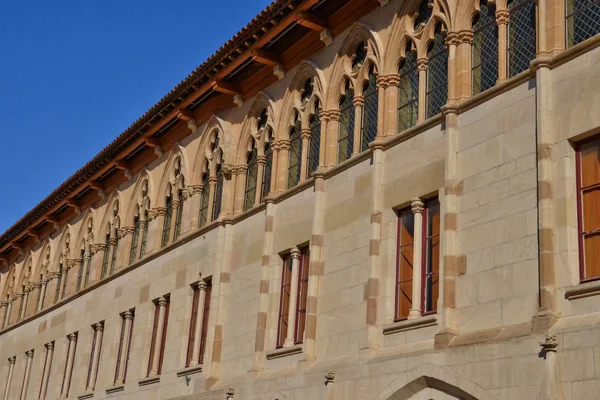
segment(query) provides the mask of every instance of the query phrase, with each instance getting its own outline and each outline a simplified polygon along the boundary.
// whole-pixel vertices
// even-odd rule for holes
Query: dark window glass
[[[498,31],[495,14],[496,7],[493,3],[489,3],[485,0],[480,1],[480,11],[475,20],[473,25],[474,37],[473,35],[472,77],[473,95],[478,94],[494,86],[498,79]]]
[[[448,54],[445,44],[444,37],[440,32],[436,32],[429,53],[429,57],[427,79],[427,92],[426,96],[427,112],[427,118],[430,118],[440,113],[442,106],[446,104],[447,100],[448,82],[448,73],[447,69],[448,61]]]
[[[401,65],[399,72],[398,105],[398,133],[403,131],[416,125],[418,117],[418,104],[419,82],[419,77],[416,53],[411,52],[408,47],[406,51],[406,56]]]
[[[345,94],[341,100],[340,105],[340,116],[338,142],[338,162],[342,162],[350,158],[353,152],[354,136],[355,112],[355,108],[353,104],[353,92],[347,83]]]
[[[369,143],[375,139],[377,133],[378,113],[378,93],[376,83],[376,78],[372,67],[368,80],[365,85],[363,92],[364,100],[361,131],[361,151],[367,150]]]

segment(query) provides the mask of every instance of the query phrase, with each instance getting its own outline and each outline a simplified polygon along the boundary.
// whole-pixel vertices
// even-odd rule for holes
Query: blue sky
[[[32,1],[3,2],[0,11],[0,167],[2,182],[0,189],[0,234],[7,229],[116,137],[268,5],[270,0],[172,1],[88,0]]]

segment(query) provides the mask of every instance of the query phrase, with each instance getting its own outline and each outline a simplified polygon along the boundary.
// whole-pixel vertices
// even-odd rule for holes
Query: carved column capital
[[[203,185],[195,185],[191,187],[193,188],[192,189],[193,195],[200,194],[202,194],[203,190]]]
[[[211,186],[215,186],[217,182],[218,181],[216,177],[212,176],[210,176],[208,182],[209,180],[209,185]]]
[[[72,333],[67,336],[69,341],[74,342],[78,341],[77,340],[77,335],[76,333]]]
[[[424,204],[421,200],[420,198],[413,198],[411,204],[411,208],[413,213],[417,213],[422,214],[424,210]]]
[[[181,190],[181,197],[184,199],[182,200],[186,200],[192,196],[192,192],[189,188],[185,188]]]
[[[34,352],[33,350],[28,350],[30,351],[26,351],[26,356],[29,358],[33,358]]]
[[[309,139],[310,137],[310,129],[306,128],[305,128],[301,130],[301,138],[304,139]]]
[[[360,107],[362,108],[364,104],[364,97],[362,96],[355,96],[353,99],[353,106],[356,107]]]
[[[388,76],[383,75],[379,75],[376,79],[376,85],[378,88],[382,88],[384,89],[388,87],[389,85],[389,83]]]
[[[417,61],[417,67],[419,71],[422,71],[427,70],[428,62],[429,60],[426,58],[419,58]]]
[[[338,121],[339,123],[340,117],[340,111],[338,110],[329,110],[328,114],[329,116],[329,121]]]
[[[333,370],[329,370],[325,375],[325,385],[332,384],[335,378],[335,373]]]
[[[266,156],[264,155],[261,155],[257,156],[257,163],[263,165],[267,164],[266,163]]]
[[[9,363],[14,365],[16,361],[16,356],[13,356],[8,359]]]
[[[53,350],[54,348],[54,343],[51,342],[51,343],[46,344],[46,348],[49,350]]]
[[[499,25],[508,25],[510,18],[510,14],[508,10],[499,10],[495,12],[496,22]]]
[[[290,141],[286,139],[281,139],[277,142],[279,142],[279,149],[285,151],[289,151],[290,149]]]
[[[66,265],[66,269],[70,269],[80,264],[82,259],[80,258],[75,258],[71,259],[67,259]]]
[[[197,288],[202,291],[206,291],[207,289],[207,284],[204,280],[200,280],[197,284]]]
[[[558,344],[556,340],[556,335],[546,335],[545,340],[540,342],[539,343],[542,348],[543,351],[548,352],[556,352]]]
[[[460,44],[460,40],[459,33],[457,32],[448,32],[445,39],[446,45],[448,46],[452,45],[457,46]]]
[[[96,323],[95,326],[94,325],[96,331],[101,332],[103,331],[104,325],[101,323]]]
[[[299,259],[301,254],[299,249],[295,246],[291,248],[290,254],[293,260],[294,259]]]
[[[106,244],[104,243],[98,243],[90,245],[90,251],[94,254],[100,251],[102,251],[102,252],[106,250]]]
[[[133,317],[133,313],[129,310],[124,313],[124,319],[127,320],[131,320]]]
[[[158,306],[161,307],[166,307],[167,303],[167,299],[163,297],[160,297],[158,300]]]
[[[473,40],[474,34],[472,30],[462,30],[458,32],[458,38],[461,44],[466,44],[464,43],[471,45],[473,44]]]
[[[164,207],[157,207],[152,210],[152,213],[154,217],[162,216],[162,217],[166,216],[166,208]]]

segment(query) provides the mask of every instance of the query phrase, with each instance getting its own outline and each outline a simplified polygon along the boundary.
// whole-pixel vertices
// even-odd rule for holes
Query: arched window
[[[253,207],[256,198],[256,194],[258,174],[258,165],[257,160],[258,154],[253,140],[252,143],[252,147],[251,151],[247,154],[247,169],[246,184],[244,202],[244,211],[248,210]]]
[[[170,193],[166,199],[165,206],[166,212],[163,225],[161,247],[165,247],[169,243],[172,215],[173,208],[172,201],[172,193]]]
[[[321,138],[321,127],[319,102],[315,101],[314,114],[311,116],[309,124],[310,132],[310,139],[308,153],[307,178],[311,177],[312,173],[316,171],[319,165],[320,140]]]
[[[145,211],[144,216],[144,221],[142,233],[141,247],[140,250],[140,259],[144,256],[146,248],[148,232],[149,219],[149,215],[148,211]]]
[[[183,218],[184,201],[185,201],[183,194],[183,190],[179,189],[177,193],[178,198],[179,202],[177,210],[177,213],[175,217],[175,224],[174,239],[172,240],[176,240],[179,236],[181,232],[181,226]]]
[[[349,82],[346,82],[345,93],[341,100],[339,105],[340,111],[339,131],[338,140],[338,162],[342,162],[350,158],[353,151],[355,114],[355,108],[353,104],[353,99],[354,95]]]
[[[476,95],[494,86],[498,79],[498,30],[495,13],[496,9],[495,4],[486,2],[488,0],[481,0],[480,5],[480,12],[476,17],[473,26],[472,67],[472,79],[473,95]]]
[[[111,250],[110,239],[110,229],[109,227],[109,231],[105,236],[105,246],[101,271],[101,279],[105,277],[108,269],[109,259],[110,254]]]
[[[131,264],[136,261],[137,256],[139,241],[141,225],[141,223],[139,215],[134,216],[134,228],[132,236],[132,241],[131,246],[129,263]]]
[[[206,225],[208,217],[209,198],[210,194],[209,179],[209,173],[207,172],[203,175],[202,182],[202,190],[200,206],[199,221],[199,227]]]
[[[85,250],[82,248],[80,252],[80,263],[78,272],[76,288],[76,292],[79,292],[81,289],[82,282],[85,265]]]
[[[288,172],[287,185],[288,189],[297,185],[299,181],[302,161],[302,147],[301,126],[301,122],[298,113],[296,113],[294,126],[291,128],[289,138],[290,144],[289,157]]]
[[[221,208],[222,196],[224,180],[223,172],[221,164],[218,164],[216,168],[216,182],[214,192],[214,198],[212,208],[212,221],[216,220],[219,216],[221,212]]]
[[[531,60],[535,59],[536,55],[536,4],[534,0],[513,0],[508,3],[508,7],[510,15],[508,29],[508,76],[512,77],[528,69]],[[600,18],[600,5],[597,7],[598,13],[596,17],[597,22]],[[597,25],[600,31],[600,23]]]
[[[428,59],[427,88],[426,99],[427,108],[426,113],[428,119],[440,113],[442,106],[446,104],[447,100],[448,82],[448,54],[446,48],[444,37],[440,31],[441,26],[438,24],[435,35],[429,50]]]
[[[600,2],[593,0],[566,0],[566,30],[567,48],[579,43],[600,33]]]
[[[262,180],[262,186],[261,201],[269,194],[271,186],[271,179],[273,159],[273,151],[272,146],[273,138],[270,131],[265,142],[264,152],[265,158],[265,163]]]
[[[416,53],[410,51],[410,43],[406,50],[406,56],[400,65],[399,74],[398,101],[398,133],[415,126],[418,118],[418,104],[419,82],[419,77]]]
[[[369,143],[375,139],[377,133],[378,113],[378,93],[376,83],[376,79],[373,66],[371,66],[369,73],[368,80],[365,84],[363,90],[364,103],[363,110],[361,132],[361,151],[367,150]]]

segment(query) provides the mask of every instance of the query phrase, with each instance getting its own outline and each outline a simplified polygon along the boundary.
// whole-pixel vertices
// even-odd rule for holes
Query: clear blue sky
[[[107,145],[269,4],[270,0],[172,1],[88,0],[24,1],[3,2],[0,14],[0,169],[2,176],[0,191],[0,235],[8,228]]]

